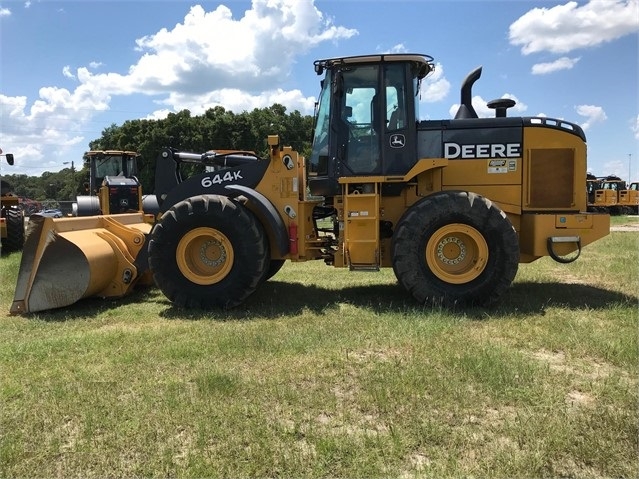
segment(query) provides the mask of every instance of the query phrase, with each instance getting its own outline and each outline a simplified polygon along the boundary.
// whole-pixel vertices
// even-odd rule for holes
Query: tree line
[[[220,106],[207,110],[204,114],[193,116],[189,110],[169,114],[166,118],[154,120],[142,119],[130,120],[119,126],[113,124],[102,131],[101,137],[89,142],[89,150],[126,150],[138,152],[142,157],[138,160],[139,179],[144,193],[153,193],[156,157],[162,148],[168,146],[182,150],[201,153],[213,149],[232,149],[253,151],[260,156],[267,156],[268,150],[266,140],[268,135],[279,134],[282,143],[291,146],[305,156],[310,156],[312,133],[313,117],[295,111],[288,113],[283,105],[275,104],[269,107],[237,114]],[[4,175],[3,179],[10,184],[15,194],[51,205],[57,201],[74,200],[76,196],[85,194],[85,186],[89,181],[89,159],[74,161],[76,166],[56,172],[45,172],[39,177],[23,175]]]

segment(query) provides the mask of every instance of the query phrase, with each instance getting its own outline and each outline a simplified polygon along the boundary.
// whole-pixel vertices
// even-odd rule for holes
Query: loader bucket
[[[106,297],[116,297],[126,295],[140,279],[148,268],[146,264],[146,234],[150,233],[152,217],[141,212],[111,216],[76,217],[57,219],[35,215],[30,218],[19,270],[14,298],[10,311],[11,314],[23,314],[68,306],[81,299],[93,296]]]

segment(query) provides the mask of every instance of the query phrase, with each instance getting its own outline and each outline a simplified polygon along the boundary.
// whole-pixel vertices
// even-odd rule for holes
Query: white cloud
[[[434,71],[422,81],[420,97],[420,102],[431,103],[443,100],[449,93],[451,86],[450,82],[444,77],[444,68],[440,63],[436,63]]]
[[[11,15],[11,10],[10,10],[7,8],[0,8],[0,17],[9,16]]]
[[[631,129],[634,133],[634,135],[635,139],[639,140],[639,115],[637,115],[636,119],[632,120],[631,121]]]
[[[308,114],[312,113],[315,98],[307,98],[298,90],[287,91],[283,89],[296,58],[321,43],[347,39],[359,33],[355,30],[336,25],[315,7],[314,0],[253,0],[250,9],[244,12],[242,17],[234,16],[228,7],[220,5],[210,12],[198,5],[190,8],[182,22],[138,39],[136,43],[140,56],[126,71],[97,73],[96,69],[104,65],[98,61],[73,69],[69,66],[62,66],[62,74],[67,78],[77,78],[78,85],[73,91],[53,86],[40,88],[37,99],[29,106],[26,97],[8,97],[0,94],[0,110],[12,119],[2,133],[3,143],[12,145],[15,152],[23,151],[31,163],[52,157],[50,149],[63,156],[70,146],[90,140],[82,136],[88,124],[97,113],[108,110],[113,96],[139,94],[153,96],[162,109],[150,115],[155,118],[165,117],[168,113],[186,108],[197,114],[212,106],[221,105],[234,112],[269,106],[276,102]],[[5,9],[0,14],[6,15],[11,13]],[[48,163],[39,163],[43,168],[47,168]],[[32,151],[35,144],[39,153]]]
[[[627,171],[628,165],[623,162],[624,161],[618,160],[611,160],[604,163],[603,170],[604,175],[614,175],[623,178]]]
[[[174,113],[172,110],[168,109],[160,109],[162,110],[157,110],[153,112],[142,119],[149,120],[158,120],[165,119],[170,113]]]
[[[137,48],[141,55],[137,63],[130,66],[127,73],[114,73],[94,74],[84,67],[78,69],[78,77],[82,82],[115,95],[137,94],[158,95],[174,93],[194,98],[227,88],[236,88],[246,91],[262,91],[267,84],[271,88],[276,87],[286,79],[296,57],[322,42],[349,38],[357,34],[356,30],[336,26],[315,7],[312,0],[254,0],[251,9],[239,20],[234,19],[231,10],[222,4],[209,13],[198,5],[191,8],[183,20],[170,30],[164,28],[154,34],[136,40]]]
[[[408,51],[406,47],[402,42],[391,47],[388,53],[407,53]]]
[[[561,70],[572,69],[573,67],[581,58],[576,58],[562,57],[552,62],[546,63],[540,63],[533,65],[532,70],[532,74],[537,75],[542,75],[550,73]]]
[[[584,130],[588,130],[592,126],[597,123],[603,122],[608,119],[602,107],[591,105],[578,105],[575,109],[578,114],[587,118],[585,122],[580,125]]]
[[[277,103],[284,105],[291,110],[298,110],[306,114],[312,114],[315,101],[314,97],[306,98],[299,89],[287,91],[282,89],[270,90],[255,94],[235,88],[224,88],[201,95],[194,96],[177,93],[172,93],[160,103],[171,106],[171,111],[180,111],[187,108],[191,113],[196,115],[204,113],[207,109],[221,106],[228,110],[237,112],[250,111],[256,108],[262,108]]]
[[[64,76],[71,79],[75,79],[75,75],[71,72],[71,70],[70,66],[66,65],[67,66],[64,66],[62,71],[63,75]]]
[[[140,38],[135,42],[143,55],[122,79],[111,79],[124,90],[158,93],[175,90],[196,95],[218,89],[233,87],[245,90],[261,90],[265,85],[276,86],[288,75],[295,57],[322,42],[349,38],[357,34],[356,30],[335,26],[316,8],[311,0],[254,0],[252,6],[241,19],[235,20],[230,9],[223,5],[208,13],[200,5],[192,7],[182,23],[177,25],[171,30],[163,29],[155,34]]]
[[[581,5],[574,1],[548,8],[533,8],[509,26],[509,38],[512,45],[521,46],[521,51],[525,55],[544,51],[562,54],[581,48],[593,47],[616,39],[628,34],[639,31],[639,0],[593,0]]]

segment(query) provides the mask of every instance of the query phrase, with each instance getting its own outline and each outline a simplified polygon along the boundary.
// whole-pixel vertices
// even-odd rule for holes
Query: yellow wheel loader
[[[90,173],[89,178],[89,184],[85,185],[88,195],[82,195],[77,197],[73,205],[73,216],[88,216],[118,214],[136,212],[142,210],[147,213],[156,214],[159,209],[154,195],[143,195],[141,185],[137,177],[138,173],[137,161],[140,155],[133,151],[107,150],[103,151],[93,150],[85,153],[84,159],[88,160]]]
[[[24,213],[21,207],[19,198],[15,193],[10,183],[4,180],[0,180],[0,253],[5,254],[21,250],[23,246],[25,234]],[[5,154],[9,166],[14,164],[14,158],[12,154]]]
[[[607,212],[612,215],[627,214],[631,214],[636,208],[639,203],[639,198],[638,193],[634,192],[626,186],[626,182],[617,176],[613,175],[609,175],[601,180],[600,188],[595,192],[595,205],[598,210]]]
[[[628,185],[625,189],[619,190],[618,194],[619,198],[618,204],[622,209],[621,213],[635,215],[639,214],[639,183],[633,182]]]
[[[602,184],[604,177],[597,177],[591,173],[587,173],[586,185],[587,195],[587,207],[588,211],[595,212],[608,212],[605,208],[601,208],[597,205],[596,201],[597,191],[602,190]]]
[[[434,69],[433,58],[422,54],[382,54],[319,60],[314,63],[316,73],[322,76],[311,155],[307,160],[291,148],[281,145],[277,136],[268,137],[269,157],[238,151],[184,152],[165,147],[157,157],[155,192],[161,217],[141,213],[58,220],[45,218],[28,237],[11,313],[24,313],[68,305],[83,297],[125,295],[139,278],[149,277],[177,307],[230,308],[243,302],[286,261],[321,260],[331,266],[362,272],[392,267],[400,284],[420,303],[432,305],[486,305],[496,302],[510,287],[519,265],[548,255],[563,264],[576,260],[584,246],[609,234],[609,215],[587,213],[586,168],[586,138],[577,124],[544,117],[507,117],[514,101],[502,98],[488,103],[496,111],[493,118],[478,118],[471,103],[473,83],[481,76],[481,67],[470,73],[461,87],[461,105],[454,120],[419,120],[420,82]],[[182,178],[183,164],[200,163],[207,171]]]

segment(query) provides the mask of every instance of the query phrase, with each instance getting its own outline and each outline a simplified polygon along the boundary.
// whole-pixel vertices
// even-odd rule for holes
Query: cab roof
[[[140,156],[137,152],[132,151],[110,150],[90,150],[92,151],[85,152],[85,156],[119,156],[117,155],[124,156]]]
[[[316,73],[320,75],[327,69],[331,69],[343,65],[366,64],[388,62],[408,62],[413,63],[420,79],[424,77],[434,70],[433,57],[429,55],[423,54],[400,53],[398,54],[377,54],[334,58],[330,59],[316,60],[314,63]]]

